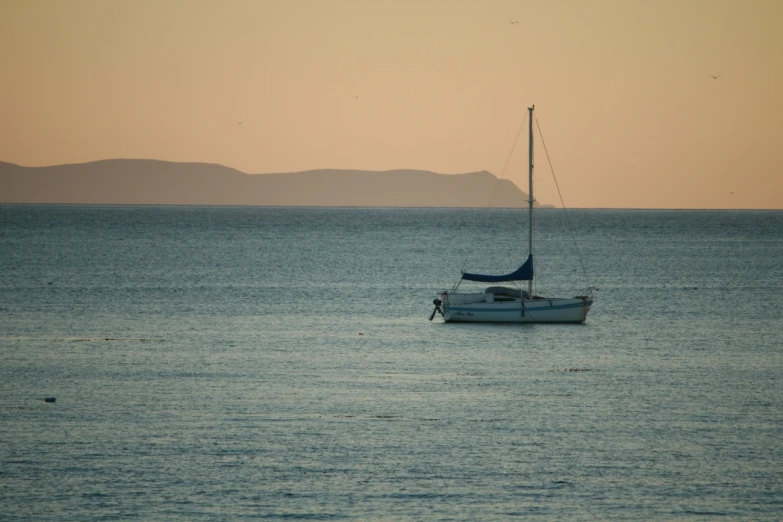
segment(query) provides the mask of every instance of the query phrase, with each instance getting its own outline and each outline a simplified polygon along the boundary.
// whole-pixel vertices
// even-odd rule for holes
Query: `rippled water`
[[[198,520],[262,518],[434,520],[581,519],[778,519],[783,511],[783,291],[783,212],[570,211],[569,216],[585,266],[581,266],[562,211],[539,211],[536,249],[539,293],[567,297],[591,283],[601,288],[586,325],[453,325],[427,321],[436,292],[452,285],[460,269],[509,272],[526,256],[524,212],[497,210],[5,206],[0,210],[0,518],[12,520],[74,520],[141,519]]]

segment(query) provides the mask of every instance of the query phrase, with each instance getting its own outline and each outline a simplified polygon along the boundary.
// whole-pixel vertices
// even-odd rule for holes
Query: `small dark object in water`
[[[48,397],[43,399],[44,401],[45,402],[50,403],[54,403],[56,400],[56,398],[54,397]]]

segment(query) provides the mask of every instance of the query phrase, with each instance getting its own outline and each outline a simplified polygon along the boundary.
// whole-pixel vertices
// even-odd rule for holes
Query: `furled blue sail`
[[[489,275],[466,273],[462,273],[462,279],[465,280],[481,282],[498,282],[509,281],[532,280],[533,276],[533,262],[532,255],[530,255],[523,265],[513,272],[505,275]]]

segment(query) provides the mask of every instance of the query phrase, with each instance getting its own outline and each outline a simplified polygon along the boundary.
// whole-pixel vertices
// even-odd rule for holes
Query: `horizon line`
[[[428,207],[400,206],[348,206],[326,205],[321,206],[313,205],[306,206],[286,205],[231,205],[211,204],[207,205],[189,204],[156,204],[134,203],[62,203],[40,202],[8,202],[0,201],[0,206],[79,206],[102,207],[172,207],[195,208],[250,208],[303,209],[371,209],[422,210],[527,210],[527,207],[440,207],[436,206]],[[679,208],[651,207],[562,207],[546,206],[535,208],[538,211],[577,210],[606,211],[684,211],[688,212],[709,211],[766,212],[783,212],[783,208],[708,208],[686,207]]]

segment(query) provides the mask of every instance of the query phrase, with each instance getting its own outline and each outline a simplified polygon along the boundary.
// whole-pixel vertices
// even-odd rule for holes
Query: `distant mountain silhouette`
[[[304,206],[409,207],[486,207],[498,182],[493,207],[525,207],[527,196],[509,180],[499,180],[487,171],[453,175],[447,175],[418,170],[367,171],[326,169],[282,174],[247,174],[222,165],[202,163],[179,163],[154,160],[113,159],[86,163],[41,167],[25,167],[0,161],[0,202],[7,203],[132,204],[191,205]]]

